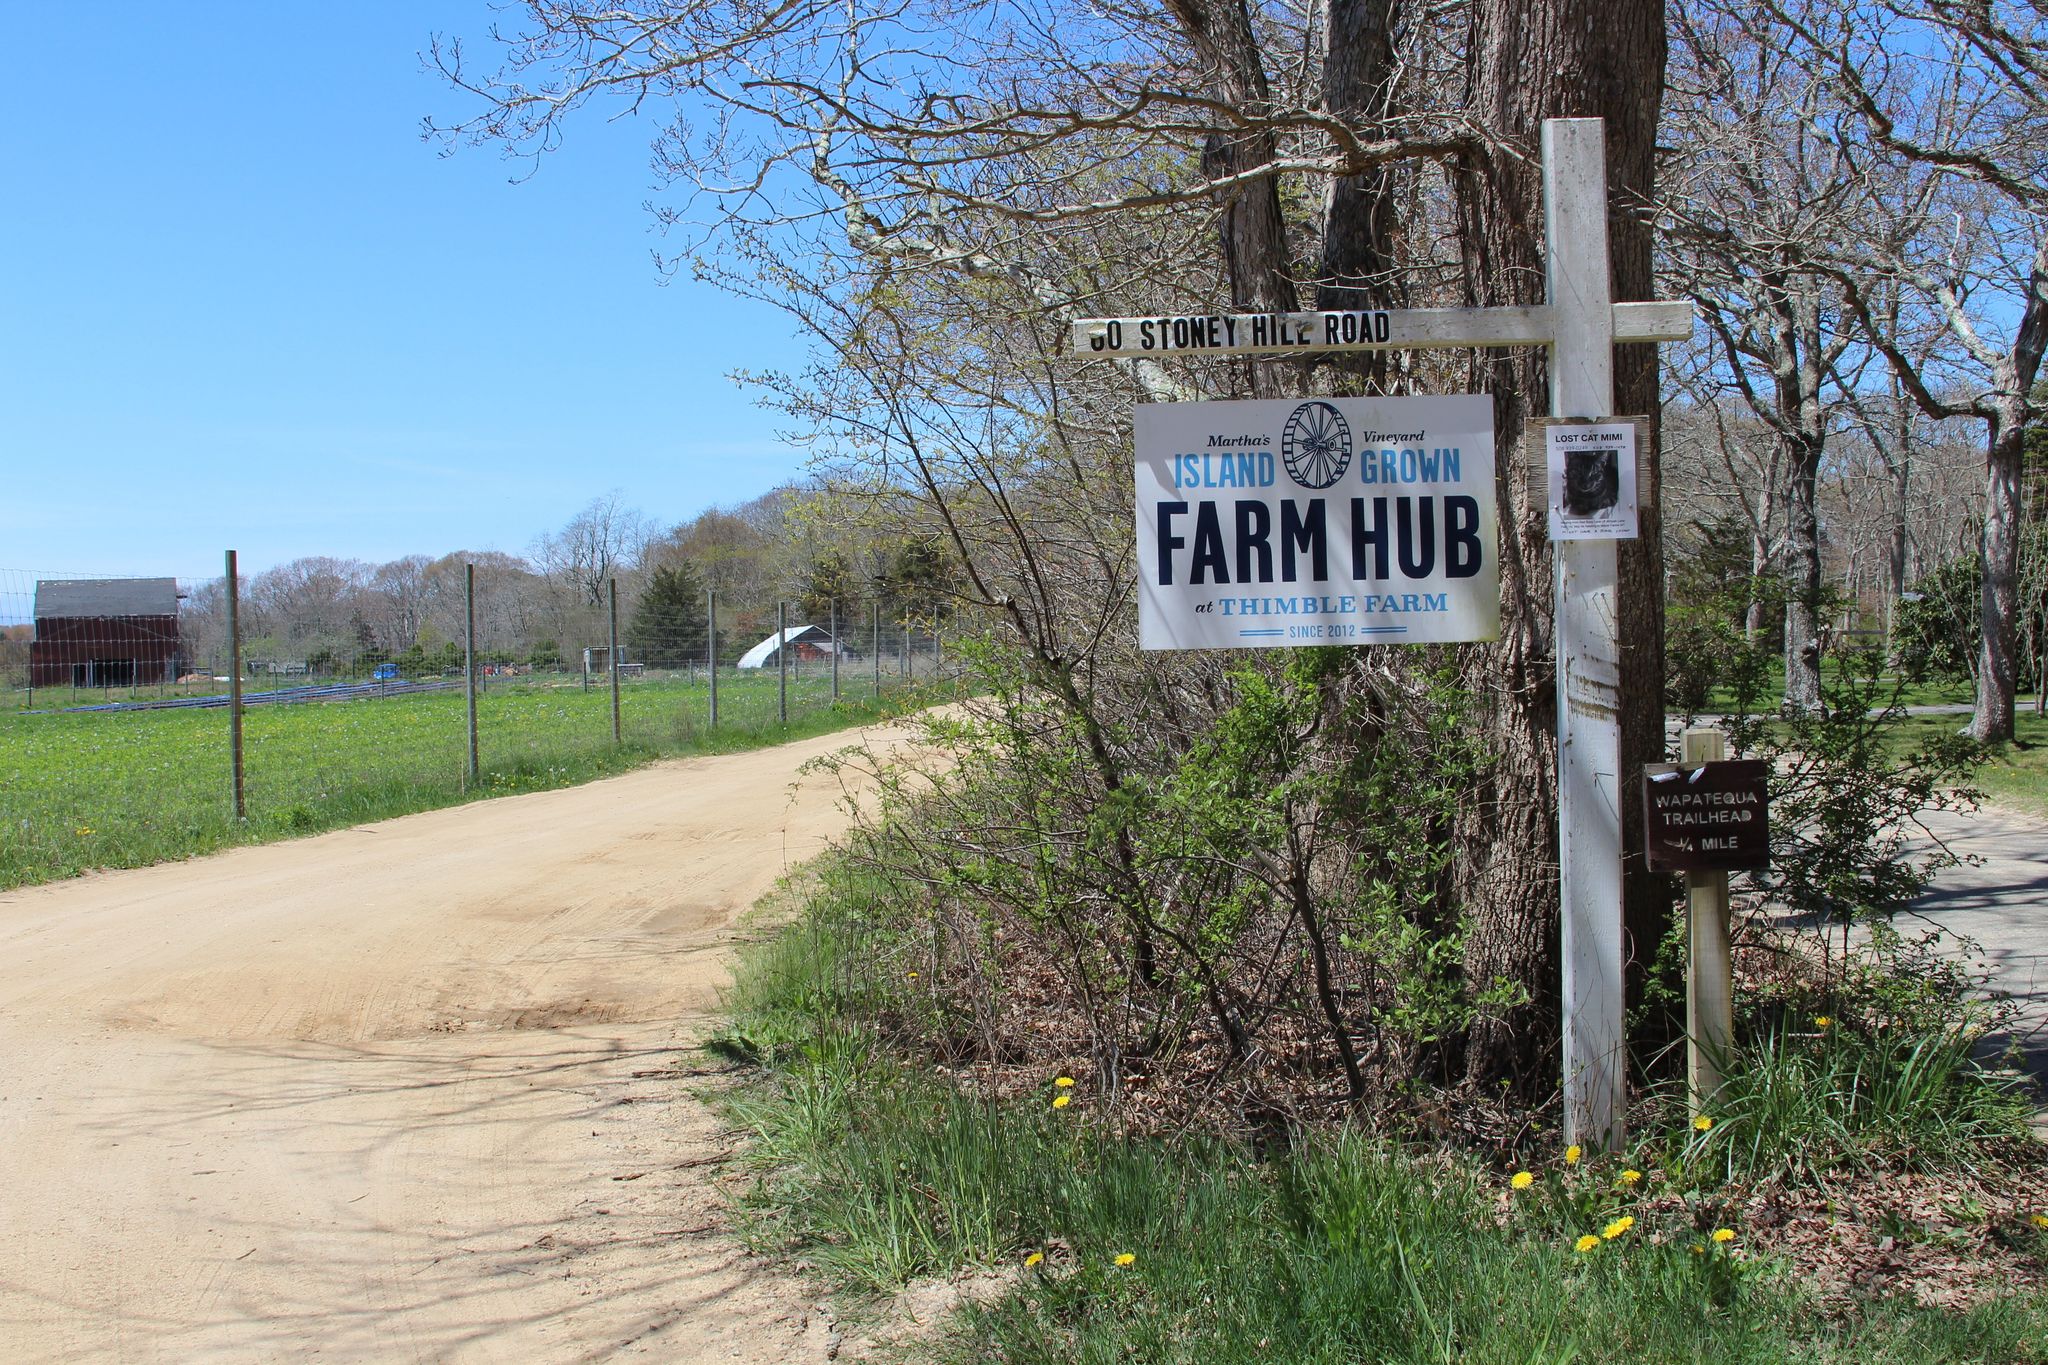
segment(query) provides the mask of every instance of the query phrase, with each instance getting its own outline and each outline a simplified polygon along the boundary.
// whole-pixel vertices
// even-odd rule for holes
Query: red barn
[[[77,686],[96,687],[149,685],[175,680],[180,672],[177,581],[169,577],[107,580],[41,580],[36,583],[34,614],[35,632],[30,652],[31,687]]]

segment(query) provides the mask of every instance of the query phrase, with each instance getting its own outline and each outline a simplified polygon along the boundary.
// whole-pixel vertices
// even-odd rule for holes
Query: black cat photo
[[[1617,452],[1611,449],[1570,450],[1565,455],[1564,508],[1572,516],[1589,516],[1613,508],[1619,502],[1620,484]]]

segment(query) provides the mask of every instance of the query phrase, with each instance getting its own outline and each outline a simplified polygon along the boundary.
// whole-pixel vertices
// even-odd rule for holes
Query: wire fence
[[[897,704],[908,689],[947,688],[957,675],[944,609],[891,601],[836,603],[655,601],[610,579],[561,607],[524,600],[475,566],[461,564],[434,598],[410,605],[302,593],[300,601],[265,599],[238,576],[110,578],[0,570],[0,887],[174,857],[248,840],[348,825],[489,794],[560,787],[656,757],[743,747],[828,730]],[[508,581],[530,591],[530,574]]]

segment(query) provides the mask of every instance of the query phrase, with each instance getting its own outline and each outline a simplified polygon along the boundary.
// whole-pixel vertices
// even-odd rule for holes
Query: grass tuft
[[[2025,1139],[2034,1103],[2022,1080],[1986,1071],[1973,1057],[1978,1032],[1968,1027],[1893,1028],[1868,1032],[1835,1020],[1826,1029],[1774,1027],[1727,1059],[1713,1127],[1694,1137],[1689,1164],[1720,1179],[1823,1180],[1836,1171],[1888,1168],[1937,1169],[1969,1164],[1988,1149]]]

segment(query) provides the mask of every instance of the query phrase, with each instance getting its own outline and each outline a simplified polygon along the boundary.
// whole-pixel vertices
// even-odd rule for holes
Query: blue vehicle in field
[[[399,677],[399,670],[395,664],[386,662],[376,666],[371,676],[374,680],[383,681],[396,681]]]

